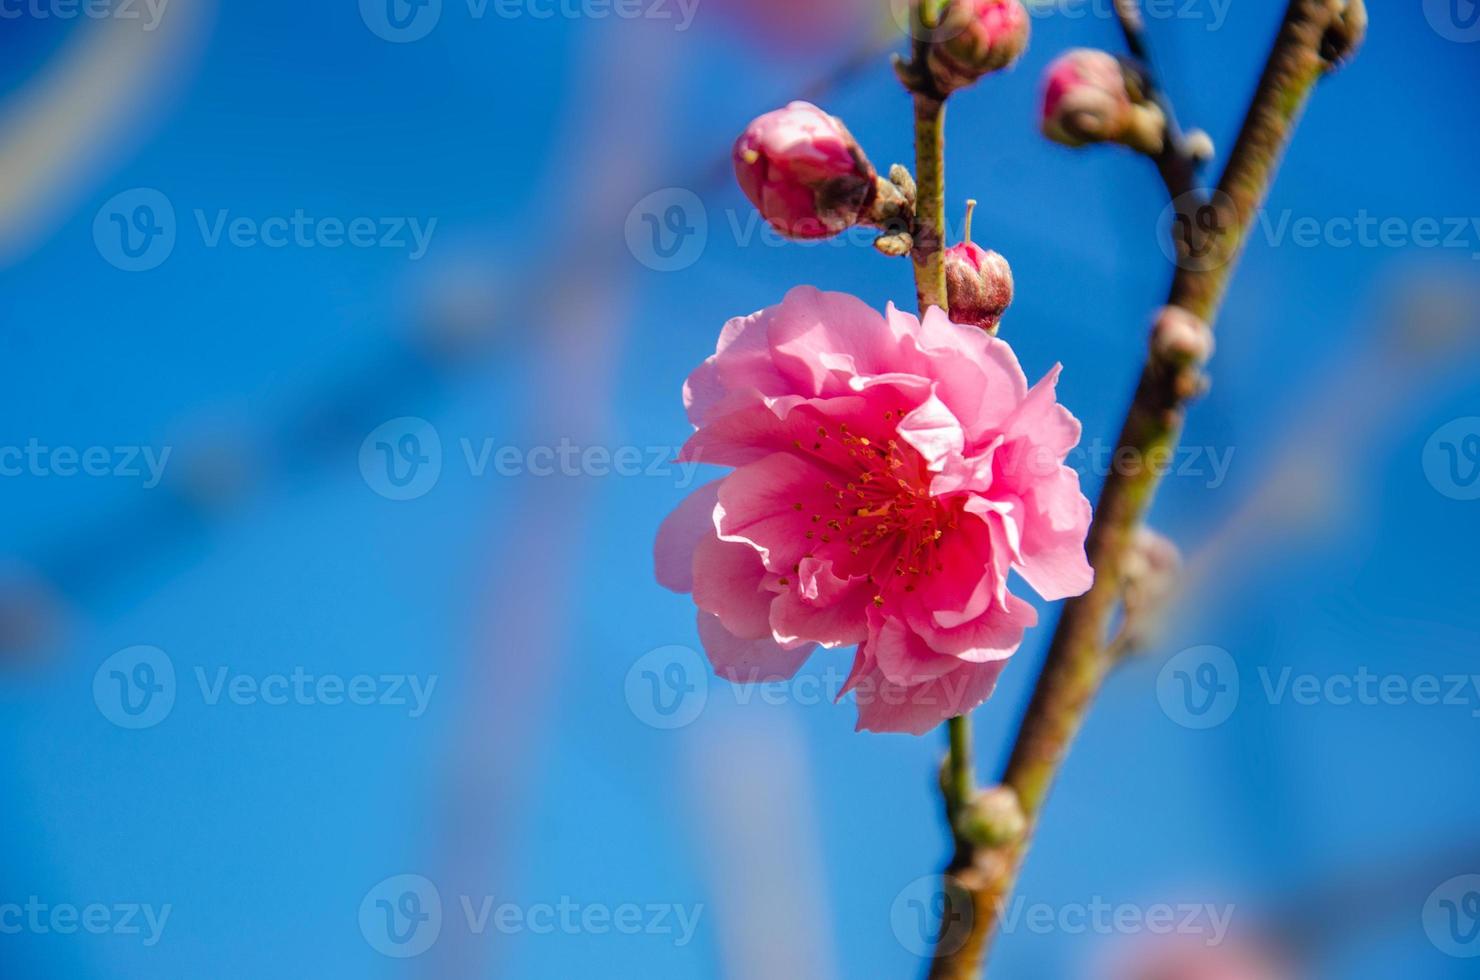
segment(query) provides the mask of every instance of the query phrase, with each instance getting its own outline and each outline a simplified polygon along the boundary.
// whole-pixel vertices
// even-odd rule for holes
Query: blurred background
[[[944,737],[855,735],[853,706],[831,704],[852,654],[816,656],[792,684],[737,690],[709,675],[688,602],[652,582],[651,538],[661,518],[707,475],[668,462],[687,434],[679,387],[728,318],[770,304],[799,282],[906,305],[914,299],[908,263],[877,256],[862,235],[801,247],[765,230],[728,175],[728,145],[751,117],[802,96],[843,117],[878,165],[911,160],[909,101],[886,64],[900,32],[881,0],[344,0],[286,6],[210,0],[0,0],[0,977],[869,978],[920,975],[947,844],[934,785]],[[1211,393],[1198,404],[1152,517],[1188,556],[1179,604],[1154,645],[1112,677],[1061,777],[992,962],[992,976],[1147,977],[1170,955],[1206,971],[1235,947],[1298,978],[1473,977],[1480,950],[1480,601],[1480,196],[1467,106],[1480,75],[1480,8],[1463,0],[1378,6],[1365,50],[1317,92],[1243,260],[1220,322]],[[946,161],[952,214],[977,197],[974,238],[1012,261],[1018,296],[1003,325],[1032,379],[1063,361],[1060,397],[1085,423],[1078,466],[1094,498],[1169,277],[1164,193],[1152,166],[1124,151],[1066,151],[1037,135],[1038,78],[1052,57],[1074,45],[1123,50],[1109,0],[1035,7],[1031,48],[1020,64],[951,100]],[[1148,29],[1182,121],[1230,147],[1284,5],[1181,0],[1147,5]],[[998,772],[1051,631],[1051,609],[975,719],[983,779]]]

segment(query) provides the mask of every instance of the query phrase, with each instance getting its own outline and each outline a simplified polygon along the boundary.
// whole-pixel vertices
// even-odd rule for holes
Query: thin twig
[[[1014,886],[1051,785],[1112,663],[1106,635],[1122,591],[1122,563],[1159,481],[1159,474],[1152,467],[1113,472],[1107,477],[1086,545],[1097,578],[1087,594],[1066,602],[1007,767],[1004,783],[1017,793],[1028,828],[1017,842],[999,847],[957,847],[957,858],[947,872],[970,896],[970,909],[946,910],[958,918],[969,916],[969,935],[952,950],[940,949],[929,973],[934,980],[969,980],[979,975],[1002,906]],[[1318,78],[1358,43],[1366,15],[1359,0],[1292,0],[1220,184],[1216,205],[1228,212],[1202,239],[1214,262],[1183,263],[1174,279],[1170,300],[1211,325],[1255,211],[1262,204],[1298,116]],[[1117,457],[1148,459],[1175,447],[1187,402],[1198,386],[1187,382],[1198,366],[1173,362],[1163,354],[1153,352],[1144,369],[1118,443]]]
[[[1161,111],[1165,120],[1165,137],[1162,152],[1153,158],[1173,202],[1190,214],[1202,202],[1196,192],[1196,178],[1199,161],[1191,151],[1178,122],[1174,106],[1163,83],[1147,37],[1139,0],[1116,0],[1115,9],[1128,49],[1140,68],[1147,96]]]

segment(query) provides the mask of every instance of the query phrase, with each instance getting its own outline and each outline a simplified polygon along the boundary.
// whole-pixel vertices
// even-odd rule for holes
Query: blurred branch
[[[166,14],[162,6],[158,23],[113,16],[81,26],[42,68],[0,104],[0,232],[0,265],[25,257],[89,187],[87,179],[112,162],[108,152],[136,142],[188,78],[216,13],[214,0],[173,0]]]
[[[1115,0],[1116,15],[1131,55],[1137,61],[1146,95],[1162,112],[1166,128],[1162,151],[1153,158],[1173,201],[1191,211],[1201,202],[1196,192],[1196,173],[1202,159],[1181,131],[1173,104],[1161,79],[1151,52],[1141,8],[1141,0]]]
[[[971,925],[955,952],[938,954],[929,975],[936,980],[968,980],[979,975],[1001,909],[1015,884],[1052,783],[1112,663],[1106,635],[1122,595],[1122,566],[1160,479],[1154,467],[1141,467],[1139,472],[1112,471],[1105,482],[1086,545],[1097,578],[1088,593],[1066,602],[1007,767],[1004,784],[1016,792],[1028,827],[1019,841],[995,847],[962,847],[947,873],[970,894],[971,909],[949,913]],[[1359,44],[1366,19],[1360,0],[1291,0],[1234,150],[1218,188],[1230,211],[1206,235],[1207,253],[1225,260],[1221,263],[1180,263],[1168,302],[1208,326],[1214,318],[1255,210],[1262,204],[1298,117],[1316,81]],[[1199,362],[1154,342],[1118,441],[1117,453],[1148,460],[1176,448],[1187,403],[1202,387]]]
[[[313,471],[351,451],[370,428],[417,405],[432,405],[505,347],[506,339],[497,333],[501,316],[523,292],[513,287],[489,310],[444,309],[433,296],[420,323],[349,368],[343,377],[325,381],[263,432],[234,435],[228,445],[202,450],[182,448],[178,458],[188,477],[144,501],[130,501],[76,524],[61,535],[39,543],[16,562],[17,572],[0,579],[0,656],[26,653],[56,640],[66,610],[142,568],[160,567],[159,558],[178,554],[206,530],[244,508],[250,493],[262,493],[291,472]],[[880,58],[897,35],[872,37],[804,88],[817,101],[857,78],[862,69]],[[711,161],[706,160],[675,186],[694,186],[702,196],[730,178],[729,147]],[[516,282],[553,281],[569,267],[571,256],[556,250],[535,258]],[[19,219],[11,211],[12,200],[40,190],[25,182],[0,187],[0,253]],[[572,234],[595,262],[610,263],[613,257],[597,248],[582,222]],[[254,481],[232,480],[224,487],[194,478],[203,471],[254,474]],[[0,132],[0,172],[6,172],[11,139]],[[36,135],[28,130],[15,130],[17,144]],[[33,598],[39,594],[49,598],[44,606]],[[46,164],[56,171],[58,160],[49,158]],[[89,70],[84,77],[104,77]]]

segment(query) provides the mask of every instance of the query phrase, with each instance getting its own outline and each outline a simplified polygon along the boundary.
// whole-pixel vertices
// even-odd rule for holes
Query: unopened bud
[[[960,815],[958,832],[968,840],[980,846],[999,847],[1015,843],[1021,839],[1026,831],[1027,823],[1016,792],[1011,787],[999,785],[979,791]]]
[[[1212,160],[1217,152],[1211,136],[1203,129],[1194,129],[1187,132],[1183,138],[1183,149],[1187,156],[1197,165],[1202,165]]]
[[[736,178],[747,197],[774,229],[791,238],[808,239],[831,237],[857,224],[867,212],[876,193],[876,172],[842,121],[809,103],[795,100],[786,107],[758,117],[743,132],[734,145],[733,160]]]
[[[1164,147],[1166,120],[1159,106],[1143,98],[1140,84],[1128,76],[1126,66],[1112,55],[1096,49],[1074,49],[1064,54],[1050,65],[1046,75],[1042,120],[1043,133],[1053,141],[1073,147],[1102,142],[1118,142],[1151,155],[1159,154]]]
[[[1205,322],[1181,306],[1169,305],[1158,311],[1152,330],[1151,341],[1152,351],[1161,358],[1179,363],[1204,364],[1211,358],[1214,347],[1212,331]]]
[[[1030,29],[1029,15],[1021,0],[947,0],[926,59],[931,76],[941,93],[948,93],[971,84],[984,75],[1008,67],[1020,57],[1027,47]]]
[[[964,241],[947,249],[944,257],[949,315],[955,323],[976,326],[995,334],[1003,314],[1012,301],[1014,287],[1011,269],[1006,259],[997,252],[984,249],[970,241],[971,217],[976,201],[968,201]]]
[[[1136,646],[1143,645],[1155,629],[1169,600],[1177,586],[1183,559],[1175,544],[1159,533],[1143,525],[1136,530],[1123,563],[1125,628],[1130,633]]]

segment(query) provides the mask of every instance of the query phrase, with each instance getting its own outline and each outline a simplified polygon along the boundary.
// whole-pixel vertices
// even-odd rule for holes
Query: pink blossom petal
[[[853,376],[883,374],[895,369],[900,340],[884,317],[856,298],[843,293],[823,292],[810,287],[797,287],[789,292],[768,323],[768,334],[775,367],[799,393],[811,396],[851,394],[850,381]]]
[[[1087,559],[1084,542],[1092,516],[1091,506],[1080,490],[1078,475],[1069,467],[1060,467],[1052,479],[1039,481],[1030,491],[1027,504],[1032,514],[1025,522],[1022,544],[1022,562],[1018,569],[1024,578],[1043,598],[1051,601],[1081,594],[1093,585],[1094,572]]]
[[[776,453],[738,469],[721,483],[715,524],[723,540],[752,544],[771,571],[781,574],[789,572],[813,549],[816,537],[811,516],[831,507],[832,499],[825,487],[832,475],[809,461],[788,453]]]
[[[919,452],[932,472],[941,472],[949,458],[959,459],[964,449],[964,435],[961,424],[942,401],[933,394],[927,400],[907,414],[899,423],[898,430],[900,437]]]
[[[780,396],[790,393],[789,386],[774,367],[767,342],[768,325],[776,310],[772,307],[747,316],[734,318],[727,322],[721,332],[715,353],[690,375],[684,386],[684,402],[692,425],[701,426],[726,413],[761,401],[764,396]]]
[[[801,560],[797,574],[786,591],[777,596],[771,607],[771,624],[775,635],[782,639],[796,639],[804,636],[826,647],[845,646],[860,642],[868,635],[865,613],[874,591],[864,577],[841,578],[832,571],[832,563],[808,557]]]
[[[770,638],[747,639],[731,634],[717,617],[701,611],[698,616],[698,631],[701,642],[718,675],[737,684],[790,679],[815,649],[814,644],[804,644],[789,649]]]
[[[704,611],[716,615],[730,632],[744,639],[770,637],[769,610],[775,594],[761,590],[767,574],[758,552],[750,544],[722,541],[712,533],[698,543],[694,556],[693,593],[695,604]]]
[[[895,330],[903,330],[907,338],[904,346],[914,351],[912,356],[925,362],[917,371],[937,380],[937,394],[962,422],[970,443],[990,438],[1027,394],[1027,382],[1016,356],[1009,344],[976,328],[952,323],[943,311],[932,307],[922,320],[891,306],[887,315]]]
[[[794,396],[775,399],[722,416],[695,432],[681,450],[678,457],[680,461],[733,466],[743,466],[772,453],[791,450],[796,443],[810,444],[815,442],[818,425],[836,425],[837,420],[855,418],[865,413],[868,404],[863,396],[826,399],[804,399]]]
[[[1027,394],[1003,423],[1002,428],[1007,440],[1025,439],[1053,454],[1055,462],[1062,462],[1068,453],[1080,440],[1082,429],[1080,422],[1056,400],[1055,388],[1063,366],[1057,363]]]
[[[696,547],[703,538],[715,536],[713,512],[718,500],[719,481],[713,481],[695,490],[678,505],[661,524],[655,541],[654,556],[657,581],[665,587],[680,594],[693,591],[693,560]]]
[[[921,638],[933,651],[965,662],[980,663],[1004,661],[1013,655],[1020,646],[1026,630],[1037,624],[1037,613],[1032,605],[1009,593],[1006,597],[1006,609],[993,604],[976,618],[951,627],[942,626],[928,621],[918,624]]]
[[[939,677],[956,669],[960,661],[932,649],[900,619],[877,617],[877,621],[868,638],[868,646],[879,671],[890,683],[902,686],[917,685]]]
[[[1005,665],[1005,660],[978,664],[962,662],[953,671],[915,685],[902,685],[891,682],[877,669],[865,670],[854,685],[853,692],[859,713],[856,730],[923,735],[949,718],[966,713],[978,706],[990,696]]]

